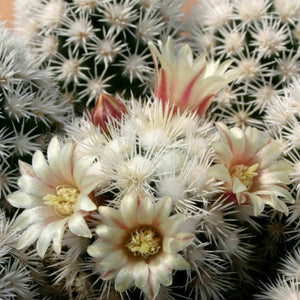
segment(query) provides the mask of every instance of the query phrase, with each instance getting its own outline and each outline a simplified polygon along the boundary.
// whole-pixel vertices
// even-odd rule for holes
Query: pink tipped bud
[[[117,99],[110,95],[102,93],[99,96],[93,109],[91,113],[92,122],[95,126],[99,126],[102,130],[106,132],[107,130],[107,123],[110,118],[118,120],[120,120],[122,116],[122,114],[127,112],[127,109],[124,103],[119,99]]]

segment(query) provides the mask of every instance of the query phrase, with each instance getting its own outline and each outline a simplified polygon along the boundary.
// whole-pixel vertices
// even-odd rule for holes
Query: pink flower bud
[[[92,122],[95,126],[99,126],[102,130],[106,132],[107,130],[107,123],[109,119],[121,120],[122,114],[127,112],[127,110],[126,106],[122,100],[114,98],[113,96],[106,94],[103,93],[99,95],[99,96],[93,109],[91,113]]]

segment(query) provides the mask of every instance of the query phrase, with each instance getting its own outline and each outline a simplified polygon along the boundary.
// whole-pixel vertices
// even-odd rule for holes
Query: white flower
[[[254,210],[254,214],[259,215],[263,210],[266,203],[279,211],[288,214],[288,208],[281,198],[285,198],[289,203],[294,201],[288,190],[286,184],[289,184],[289,175],[292,170],[290,163],[281,159],[281,146],[269,136],[255,128],[248,127],[244,130],[234,127],[229,129],[222,123],[216,123],[221,136],[221,141],[213,144],[218,160],[218,164],[212,166],[208,174],[216,179],[224,182],[224,196],[228,197],[228,201],[236,201],[239,205],[252,203]]]
[[[49,145],[47,154],[48,158],[48,163],[41,151],[36,151],[32,160],[32,166],[22,161],[19,162],[21,175],[18,181],[20,190],[8,195],[7,199],[12,206],[25,209],[17,218],[14,224],[16,231],[23,231],[17,246],[18,249],[26,247],[33,243],[37,240],[37,250],[40,256],[43,257],[52,239],[53,247],[56,253],[60,253],[62,237],[66,228],[76,235],[86,237],[91,237],[91,233],[84,218],[89,215],[89,212],[95,210],[96,206],[89,196],[98,183],[98,177],[92,175],[88,175],[87,172],[91,165],[92,159],[87,158],[79,160],[76,156],[75,150],[76,145],[71,142],[67,142],[63,145],[58,141],[57,137],[53,137]]]
[[[169,216],[171,212],[171,200],[167,197],[155,203],[153,199],[138,193],[134,192],[125,196],[122,200],[118,210],[113,208],[103,206],[98,208],[103,222],[97,227],[96,232],[100,238],[88,247],[88,253],[92,256],[96,258],[100,266],[103,270],[102,279],[105,280],[115,279],[115,289],[120,292],[124,291],[134,285],[141,289],[147,296],[153,299],[157,296],[160,284],[167,286],[172,285],[172,270],[183,270],[189,268],[189,264],[178,252],[182,250],[190,244],[194,238],[194,234],[187,232],[182,232],[185,221],[184,214],[176,214]]]

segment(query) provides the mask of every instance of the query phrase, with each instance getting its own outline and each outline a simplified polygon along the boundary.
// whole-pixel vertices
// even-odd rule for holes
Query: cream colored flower
[[[288,162],[281,159],[281,150],[280,145],[269,136],[255,128],[248,127],[244,130],[234,127],[229,129],[221,122],[216,124],[221,136],[221,141],[213,144],[218,159],[218,163],[210,168],[209,175],[224,182],[223,186],[225,195],[230,200],[235,201],[239,204],[252,204],[254,209],[254,215],[259,215],[263,210],[266,203],[279,211],[288,214],[288,209],[282,198],[293,203],[293,199],[286,186],[289,182],[289,175],[292,170],[291,166]]]
[[[92,159],[86,158],[80,160],[76,157],[75,150],[76,146],[73,142],[68,142],[61,144],[56,137],[53,137],[48,147],[47,155],[48,163],[41,151],[36,151],[32,160],[32,166],[22,161],[19,162],[21,175],[18,181],[20,189],[6,197],[10,204],[16,207],[25,209],[18,217],[14,224],[16,231],[23,231],[17,246],[20,249],[28,246],[37,240],[37,250],[40,256],[43,257],[52,240],[54,249],[56,253],[60,253],[61,247],[61,241],[66,228],[76,235],[86,237],[91,237],[91,233],[86,223],[85,218],[89,213],[97,208],[89,196],[98,183],[98,177],[92,175],[88,175],[87,170],[91,167]]]
[[[120,205],[120,209],[116,209],[102,206],[99,209],[103,224],[99,225],[96,230],[99,237],[100,238],[88,247],[88,253],[99,261],[99,266],[103,270],[102,277],[103,280],[115,279],[115,289],[120,292],[124,291],[134,285],[139,288],[150,298],[154,299],[158,293],[160,284],[167,286],[172,285],[172,270],[183,270],[189,268],[189,264],[178,252],[190,245],[194,238],[194,234],[187,232],[182,232],[183,226],[185,222],[185,216],[182,214],[176,214],[169,216],[171,212],[171,200],[166,197],[155,203],[151,198],[135,193],[130,193],[123,198]]]
[[[177,107],[182,112],[188,109],[195,111],[202,116],[211,103],[216,93],[230,82],[237,78],[239,72],[235,69],[226,71],[231,63],[230,59],[221,64],[217,61],[211,61],[207,62],[204,55],[198,57],[194,60],[191,48],[187,45],[183,46],[176,55],[173,41],[170,37],[165,45],[159,42],[160,52],[151,41],[149,45],[154,61],[156,70],[156,75],[155,96],[163,103],[169,102]],[[158,67],[159,60],[161,67]]]

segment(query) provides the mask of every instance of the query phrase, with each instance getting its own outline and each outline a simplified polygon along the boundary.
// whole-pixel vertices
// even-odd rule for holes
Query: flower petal
[[[97,209],[97,207],[93,201],[87,196],[82,194],[79,194],[77,197],[75,208],[75,211],[83,210],[84,211],[92,211]]]
[[[161,233],[165,236],[172,236],[178,233],[183,225],[184,223],[185,217],[183,214],[179,214],[179,213],[167,218],[163,223],[161,223],[160,229]]]
[[[34,171],[36,175],[49,185],[55,188],[60,182],[56,175],[51,169],[48,164],[44,156],[41,151],[37,150],[34,154],[32,160],[32,166]]]
[[[32,194],[43,197],[44,196],[48,194],[56,194],[56,190],[52,187],[46,184],[40,180],[29,176],[27,175],[22,175],[18,180],[18,184],[23,191]]]
[[[122,267],[127,261],[127,257],[124,252],[123,250],[117,250],[107,255],[101,260],[100,265],[105,269],[115,269],[122,268]]]
[[[78,213],[74,213],[70,218],[69,217],[68,224],[70,231],[76,235],[91,238],[92,236],[92,235],[82,215]]]
[[[278,159],[281,154],[281,149],[280,145],[276,142],[271,142],[268,144],[255,154],[259,162],[259,167],[261,168],[265,168]]]
[[[52,239],[54,240],[56,239],[61,241],[58,242],[57,240],[56,244],[57,244],[54,248],[57,254],[59,254],[60,253],[62,236],[61,231],[65,232],[64,231],[65,227],[66,219],[62,219],[64,220],[59,220],[52,222],[45,227],[41,233],[37,242],[37,251],[40,257],[43,258],[49,246]]]
[[[40,235],[41,231],[45,228],[44,227],[42,223],[37,223],[28,227],[21,235],[16,245],[16,249],[22,249],[32,244],[37,240]]]
[[[214,179],[221,180],[227,182],[231,182],[231,177],[228,170],[224,165],[218,164],[209,168],[207,173],[209,177],[216,178]]]
[[[24,210],[16,219],[13,225],[14,230],[19,231],[23,230],[31,225],[35,223],[40,223],[47,220],[48,219],[55,216],[54,212],[51,207],[39,206],[41,207],[37,207],[29,209]]]
[[[170,253],[175,253],[181,250],[190,245],[195,238],[195,235],[194,235],[190,233],[179,233],[174,237],[168,237],[164,238],[163,243],[163,250]]]
[[[166,196],[159,200],[154,206],[154,217],[153,224],[155,225],[159,225],[166,220],[169,216],[171,212],[172,208],[172,202],[171,198]]]
[[[38,206],[43,205],[44,202],[40,196],[38,196],[31,194],[26,193],[19,190],[20,191],[12,192],[14,193],[8,195],[7,197],[7,201],[13,206],[19,208],[32,208]]]
[[[241,182],[239,178],[235,177],[233,177],[232,180],[232,192],[235,194],[237,194],[248,190],[246,186]]]
[[[109,207],[104,206],[100,206],[98,209],[102,219],[102,222],[106,225],[114,227],[117,227],[121,229],[126,230],[128,229],[123,219],[123,217],[120,212],[120,211],[117,210]]]
[[[115,279],[115,289],[120,292],[122,292],[134,285],[134,279],[132,275],[132,266],[130,265],[128,266],[124,266],[118,273]]]

